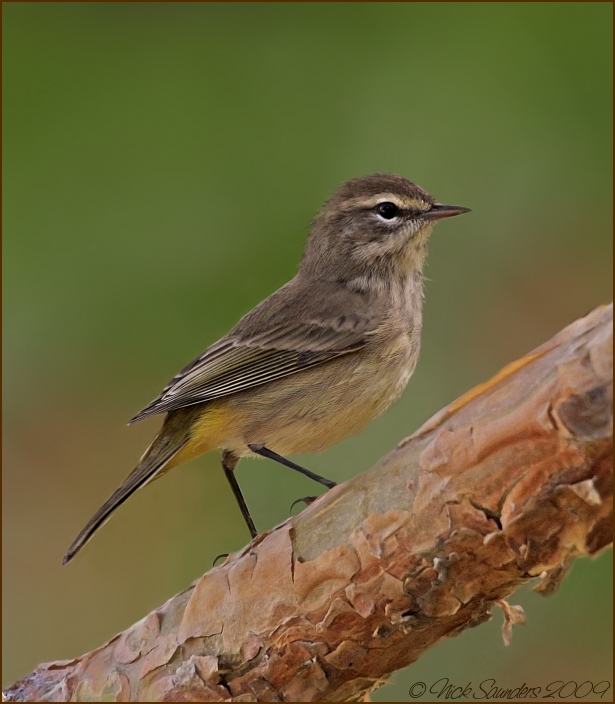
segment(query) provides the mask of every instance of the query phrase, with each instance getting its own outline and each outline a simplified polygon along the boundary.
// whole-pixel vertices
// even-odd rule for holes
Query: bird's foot
[[[303,502],[304,503],[308,506],[312,503],[318,498],[320,497],[316,496],[307,496],[298,499],[293,502],[290,507],[289,512],[289,513],[292,512],[293,507],[299,503]]]

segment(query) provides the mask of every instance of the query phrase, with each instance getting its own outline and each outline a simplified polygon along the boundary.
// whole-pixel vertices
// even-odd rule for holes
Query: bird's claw
[[[299,503],[303,502],[308,506],[315,501],[318,497],[319,496],[308,496],[297,499],[293,502],[290,507],[289,512],[290,513],[295,505]]]

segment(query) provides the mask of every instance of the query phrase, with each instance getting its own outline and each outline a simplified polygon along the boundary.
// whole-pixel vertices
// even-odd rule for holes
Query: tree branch
[[[521,584],[540,575],[537,591],[553,593],[575,555],[593,555],[611,543],[612,485],[612,306],[602,307],[564,329],[551,340],[445,408],[370,470],[329,491],[297,516],[261,536],[139,622],[98,649],[76,659],[44,665],[6,691],[6,701],[355,701],[364,698],[392,672],[408,665],[439,640],[490,619],[491,607],[498,602],[507,613],[506,638],[522,614],[503,600]]]

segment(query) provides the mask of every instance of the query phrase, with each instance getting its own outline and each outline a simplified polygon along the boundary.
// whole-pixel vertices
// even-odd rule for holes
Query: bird
[[[229,332],[181,370],[152,402],[131,419],[129,424],[166,412],[162,427],[130,475],[88,522],[64,555],[63,564],[69,562],[128,496],[173,468],[214,449],[221,450],[221,465],[253,540],[258,533],[235,476],[236,465],[242,457],[268,457],[330,488],[336,484],[287,459],[290,455],[319,452],[360,431],[401,395],[418,361],[422,321],[423,273],[429,235],[438,220],[468,212],[469,208],[441,204],[419,186],[398,174],[376,173],[348,180],[335,190],[314,218],[296,276],[247,313]]]

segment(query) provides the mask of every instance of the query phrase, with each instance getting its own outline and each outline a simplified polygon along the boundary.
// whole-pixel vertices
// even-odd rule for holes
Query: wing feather
[[[383,315],[365,305],[370,314],[362,316],[356,314],[352,317],[332,314],[332,306],[341,312],[348,309],[348,299],[337,301],[332,297],[326,298],[320,306],[320,316],[309,312],[309,306],[298,291],[289,303],[288,292],[283,298],[280,294],[294,284],[294,279],[251,312],[226,336],[210,347],[177,374],[167,385],[159,396],[129,422],[132,423],[152,415],[234,394],[299,372],[337,357],[362,349],[381,322]]]

